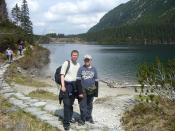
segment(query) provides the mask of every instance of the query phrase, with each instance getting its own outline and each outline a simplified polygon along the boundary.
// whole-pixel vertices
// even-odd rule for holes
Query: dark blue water
[[[47,48],[51,51],[50,60],[50,62],[48,71],[53,75],[57,67],[62,64],[65,60],[70,59],[70,52],[74,49],[75,49],[79,50],[80,54],[79,60],[78,60],[82,65],[83,63],[83,55],[88,54],[92,55],[93,59],[93,65],[96,66],[97,70],[98,70],[99,78],[104,79],[117,80],[115,81],[122,82],[135,82],[136,80],[136,76],[138,65],[143,63],[146,62],[152,62],[154,61],[156,57],[158,57],[163,61],[165,61],[169,59],[175,58],[175,46],[171,45],[141,45],[143,46],[135,45],[130,46],[128,45],[99,45],[85,44],[87,45],[79,44],[47,44],[43,46]]]

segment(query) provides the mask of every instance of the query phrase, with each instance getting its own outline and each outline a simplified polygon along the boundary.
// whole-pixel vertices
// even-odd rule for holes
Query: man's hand
[[[62,92],[66,92],[66,88],[65,87],[61,87],[61,90]]]
[[[79,98],[83,98],[84,97],[83,94],[79,94]]]

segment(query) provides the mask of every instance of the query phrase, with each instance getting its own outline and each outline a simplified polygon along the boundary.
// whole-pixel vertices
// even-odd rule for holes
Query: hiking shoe
[[[70,121],[70,123],[76,123],[75,117],[74,119],[73,117]]]
[[[88,120],[89,123],[94,124],[95,123],[93,119],[92,118]]]
[[[69,128],[69,126],[65,126],[64,129],[65,131],[69,131],[70,126]]]
[[[79,126],[85,125],[85,121],[81,120],[79,120],[78,123]]]

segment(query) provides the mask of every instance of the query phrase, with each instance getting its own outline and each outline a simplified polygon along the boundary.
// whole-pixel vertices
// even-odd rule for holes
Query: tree
[[[26,0],[23,0],[21,10],[21,25],[22,29],[28,34],[32,34],[31,35],[33,34],[33,30],[32,23],[29,16],[29,10],[28,5]]]
[[[11,13],[12,17],[12,21],[15,22],[13,23],[19,26],[20,25],[21,17],[21,11],[19,6],[18,5],[17,3],[14,8],[13,7]]]
[[[2,22],[8,20],[8,14],[6,6],[6,4],[5,0],[0,0],[0,22]]]

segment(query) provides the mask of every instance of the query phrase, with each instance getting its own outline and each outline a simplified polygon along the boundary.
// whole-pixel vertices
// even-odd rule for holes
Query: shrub
[[[142,95],[149,96],[146,98],[152,101],[154,100],[154,95],[157,95],[163,98],[167,98],[171,100],[174,100],[175,98],[175,59],[170,60],[166,63],[161,63],[161,62],[158,58],[155,63],[149,64],[146,63],[142,65],[140,65],[137,75],[138,79],[138,81],[141,85],[140,92],[140,96]]]

